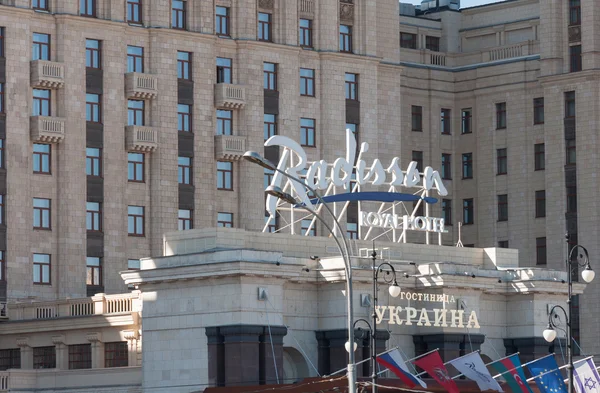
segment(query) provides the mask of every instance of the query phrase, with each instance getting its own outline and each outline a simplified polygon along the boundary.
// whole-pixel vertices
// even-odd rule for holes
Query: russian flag
[[[391,371],[401,379],[409,388],[414,388],[417,384],[424,388],[427,387],[426,383],[416,376],[410,373],[397,348],[395,350],[381,355],[376,358],[377,362]]]

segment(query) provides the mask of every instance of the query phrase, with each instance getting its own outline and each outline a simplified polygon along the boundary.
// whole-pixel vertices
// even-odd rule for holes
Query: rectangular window
[[[101,67],[101,41],[92,39],[86,39],[86,67],[100,69]]]
[[[264,89],[267,90],[277,90],[277,64],[265,62],[263,63]]]
[[[345,98],[349,100],[358,100],[358,74],[349,73],[345,73]]]
[[[451,110],[449,109],[442,108],[440,114],[441,125],[440,123],[441,134],[448,135],[452,134],[451,133]]]
[[[401,48],[413,49],[417,49],[417,35],[415,34],[400,32],[400,44]]]
[[[4,371],[10,369],[21,369],[21,363],[20,348],[15,348],[13,349],[4,349],[0,350],[0,370]]]
[[[134,153],[128,152],[128,181],[133,182],[144,182],[145,180],[144,172],[145,162],[145,155],[142,153]]]
[[[142,206],[128,206],[128,232],[129,236],[145,236],[145,208]]]
[[[128,270],[131,270],[136,271],[140,270],[140,260],[138,259],[128,259]]]
[[[570,213],[576,213],[577,211],[577,187],[575,186],[567,186],[566,188],[566,192],[567,212]]]
[[[96,0],[80,0],[80,14],[81,16],[92,17],[96,17]]]
[[[498,220],[499,221],[507,221],[508,219],[508,198],[507,194],[502,194],[504,195],[498,195],[497,198]]]
[[[278,134],[277,127],[277,115],[273,114],[265,114],[263,115],[264,121],[264,139],[265,141],[271,137]]]
[[[540,98],[534,98],[533,101],[533,108],[534,125],[540,124],[544,124],[544,98],[542,97]]]
[[[216,62],[217,68],[217,83],[225,83],[232,84],[232,60],[229,58],[222,58],[218,57]]]
[[[443,199],[442,202],[442,218],[444,219],[444,223],[447,227],[452,225],[452,201],[449,199]]]
[[[316,223],[317,222],[313,223],[313,220],[309,218],[310,219],[305,219],[301,220],[301,235],[306,236],[317,236]],[[312,226],[311,228],[311,224],[313,224]]]
[[[461,120],[461,134],[468,134],[472,133],[472,109],[470,108],[465,108],[467,109],[462,109]]]
[[[102,217],[101,204],[97,202],[86,202],[86,227],[87,231],[91,231],[100,232],[102,231]]]
[[[575,45],[569,47],[570,61],[570,72],[577,72],[582,70],[582,62],[581,49],[581,45]]]
[[[177,29],[186,29],[186,1],[180,0],[172,0],[171,18],[171,22],[172,28]]]
[[[215,31],[217,35],[224,36],[230,36],[230,32],[229,9],[228,7],[217,6],[215,12]]]
[[[502,248],[506,249],[509,248],[509,241],[507,240],[501,240],[503,241],[498,241],[498,248]]]
[[[51,200],[42,198],[33,198],[33,228],[36,229],[51,230]]]
[[[576,100],[575,91],[564,92],[565,110],[565,118],[575,118],[576,116]]]
[[[6,214],[5,207],[6,209],[5,200],[5,195],[1,194],[0,195],[0,224],[5,225],[5,212]],[[0,276],[2,272],[2,269],[0,269]],[[3,254],[2,255],[2,262],[3,260]],[[1,250],[0,253],[4,253]],[[0,278],[1,281],[3,279],[1,278]]]
[[[300,138],[301,142],[301,146],[316,147],[316,139],[315,120],[307,118],[300,118],[301,136]]]
[[[354,240],[358,239],[358,224],[356,223],[351,222],[347,222],[346,227],[346,235],[348,239]]]
[[[474,203],[472,198],[470,199],[464,199],[463,202],[463,224],[466,225],[470,225],[474,223]]]
[[[51,284],[51,256],[48,254],[33,254],[33,284]]]
[[[268,13],[259,12],[257,20],[258,20],[258,40],[263,41],[272,42],[272,15]]]
[[[411,160],[417,163],[416,167],[419,172],[422,172],[423,168],[423,152],[421,151],[412,151],[412,156]]]
[[[569,25],[580,25],[581,23],[581,13],[580,0],[569,0]]]
[[[49,369],[56,368],[56,346],[49,346],[45,347],[33,347],[33,369]]]
[[[452,178],[451,156],[451,154],[442,153],[441,168],[441,172],[442,179],[447,180],[451,180]]]
[[[233,226],[233,214],[231,213],[224,212],[220,212],[218,213],[217,222],[217,227],[227,227],[232,228]]]
[[[68,358],[69,362],[68,367],[70,369],[88,369],[92,368],[92,363],[91,356],[92,358],[91,344],[79,344],[75,345],[68,345]]]
[[[86,267],[87,271],[86,282],[87,285],[96,286],[102,286],[102,269],[101,258],[97,257],[86,257]]]
[[[507,174],[507,149],[505,148],[500,148],[502,149],[497,149],[497,175],[503,175]]]
[[[466,153],[462,154],[462,178],[465,179],[472,179],[473,177],[473,154],[471,153]]]
[[[179,156],[178,159],[178,184],[192,184],[192,158],[188,157],[183,157]]]
[[[101,95],[97,94],[86,93],[86,121],[90,122],[101,123]]]
[[[4,103],[4,83],[0,83],[0,113],[4,113],[5,112]]]
[[[545,190],[540,190],[535,192],[535,217],[538,218],[545,217],[546,215],[546,199]]]
[[[426,36],[426,49],[433,51],[439,52],[440,50],[440,37]]]
[[[534,152],[535,170],[544,170],[545,168],[545,145],[544,143],[534,144]]]
[[[539,265],[546,265],[547,261],[546,250],[546,238],[544,237],[538,237],[540,238],[536,238],[536,264]]]
[[[265,225],[267,225],[268,234],[269,233],[276,233],[279,228],[279,215],[277,214],[274,219],[271,219],[269,214],[265,211]]]
[[[45,60],[49,61],[51,56],[50,51],[50,35],[42,33],[33,33],[32,52],[32,60]]]
[[[5,31],[4,27],[0,27],[0,57],[5,57],[4,48],[5,48],[4,43]]]
[[[33,173],[40,174],[51,174],[51,145],[47,144],[33,144]]]
[[[145,102],[142,100],[128,100],[128,125],[132,125],[145,126]]]
[[[33,89],[32,116],[51,116],[51,91],[42,89]]]
[[[48,4],[48,0],[32,0],[32,9],[40,11],[49,11]]]
[[[308,19],[299,19],[299,45],[304,48],[312,48],[313,44],[312,33],[313,35],[312,26],[312,20]]]
[[[133,24],[142,24],[142,3],[141,5],[142,0],[127,0],[127,22]]]
[[[128,346],[127,342],[109,342],[104,344],[105,362],[105,368],[120,367],[128,367]]]
[[[346,25],[339,25],[339,51],[341,52],[352,53],[352,26]]]
[[[358,128],[358,124],[350,123],[346,123],[346,129],[348,129],[350,130],[357,141],[358,143],[359,135]],[[358,150],[358,145],[357,148]]]
[[[423,128],[422,127],[422,117],[423,113],[422,106],[413,106],[415,105],[411,106],[411,117],[412,131],[416,131],[421,132]]]
[[[217,190],[224,190],[233,191],[233,166],[232,162],[217,161]]]
[[[496,129],[505,129],[506,127],[506,104],[507,103],[503,102],[501,103],[497,103],[496,106]]]
[[[575,165],[576,163],[576,141],[574,140],[567,140],[565,145],[566,149],[566,165]]]
[[[192,128],[191,121],[191,105],[185,104],[178,104],[178,131],[185,132],[191,132]]]
[[[0,168],[5,168],[5,140],[1,138],[0,139]]]
[[[300,95],[304,96],[315,97],[315,70],[313,69],[300,68]]]
[[[144,73],[144,48],[136,46],[127,46],[127,73],[133,72]]]
[[[178,230],[188,230],[193,228],[193,223],[192,210],[186,209],[179,209],[178,212]]]
[[[232,110],[217,110],[217,126],[216,135],[232,135]]]
[[[192,61],[192,53],[183,51],[178,51],[177,54],[178,79],[190,80],[192,79],[191,75]]]
[[[102,176],[101,152],[101,148],[86,148],[86,174],[89,176]]]

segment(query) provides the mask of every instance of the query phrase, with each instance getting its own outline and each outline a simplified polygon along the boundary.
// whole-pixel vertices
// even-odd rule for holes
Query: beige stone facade
[[[264,151],[263,113],[277,113],[277,133],[300,141],[300,118],[316,119],[316,147],[307,147],[309,160],[332,159],[345,154],[345,124],[358,122],[359,140],[371,143],[366,161],[378,157],[385,163],[398,156],[404,169],[416,151],[423,153],[423,163],[441,171],[441,154],[451,154],[451,180],[446,181],[454,224],[443,238],[445,246],[458,242],[458,222],[463,221],[463,199],[474,199],[474,223],[462,227],[462,243],[484,248],[508,241],[508,246],[519,250],[519,264],[524,267],[537,266],[537,239],[545,239],[548,268],[563,270],[566,251],[564,232],[570,233],[595,256],[600,250],[597,223],[597,169],[600,163],[595,151],[598,101],[598,24],[599,12],[590,0],[582,2],[579,24],[568,21],[571,14],[566,1],[519,0],[456,11],[445,9],[423,15],[401,15],[397,1],[278,0],[273,2],[249,0],[186,1],[186,29],[172,29],[170,2],[142,0],[140,24],[126,23],[126,0],[96,0],[95,17],[83,17],[78,0],[47,0],[48,11],[32,10],[31,0],[0,0],[4,73],[0,75],[3,96],[0,124],[4,126],[4,197],[5,252],[3,272],[7,301],[81,299],[91,292],[120,293],[128,290],[118,273],[128,269],[128,260],[164,254],[163,233],[178,229],[178,209],[192,209],[194,228],[215,227],[219,211],[233,214],[233,227],[258,232],[264,227],[263,170],[239,160],[242,150]],[[232,130],[235,146],[215,135],[218,122],[215,103],[225,94],[217,84],[216,57],[232,59],[232,86],[243,90],[243,102],[234,101]],[[581,344],[587,354],[600,353],[600,344],[598,326],[599,284],[591,284],[581,300]],[[51,199],[51,230],[32,229],[32,198]],[[86,39],[101,40],[101,76],[99,88],[86,67]],[[86,121],[86,92],[100,88],[101,106],[101,133]],[[33,284],[33,253],[51,255],[50,285]],[[144,97],[146,129],[128,127],[128,96]],[[34,174],[33,143],[51,144],[51,174]],[[145,150],[145,182],[128,182],[128,152]],[[102,236],[86,232],[86,200],[102,203]],[[102,181],[86,176],[86,146],[102,148]],[[177,51],[191,52],[191,89],[184,95],[178,76]],[[34,32],[50,35],[49,64],[31,60]],[[33,116],[33,88],[51,89],[50,116]],[[144,236],[128,236],[128,206],[144,206]],[[232,190],[218,190],[216,162],[218,158],[233,161]],[[257,42],[256,12],[271,13],[273,42]],[[278,64],[276,101],[263,88],[263,61]],[[142,76],[127,73],[127,46],[144,47]],[[101,257],[101,285],[86,287],[86,256]],[[192,157],[193,188],[178,185],[178,155]],[[315,69],[315,98],[300,95],[299,68]],[[298,41],[298,18],[312,20],[313,50],[302,49]],[[215,6],[229,8],[230,37],[215,35]],[[359,104],[346,102],[344,73],[359,74]],[[191,134],[178,131],[178,105],[184,97],[191,105]],[[352,26],[352,53],[339,53],[339,24]],[[473,153],[473,179],[462,179],[461,154]],[[508,220],[498,221],[497,195],[508,195]],[[571,72],[571,50],[581,44],[581,72]],[[412,131],[412,106],[422,106],[422,131]],[[545,170],[536,170],[534,145],[545,145]],[[450,135],[441,134],[440,110],[450,109]],[[565,93],[575,91],[575,120],[566,114]],[[545,191],[545,217],[536,217],[536,191]],[[534,99],[543,97],[544,122],[534,123]],[[462,109],[471,109],[471,133],[462,134]],[[498,174],[497,149],[506,149],[506,174]],[[414,34],[414,49],[399,46],[400,32]],[[505,103],[506,128],[497,127],[497,104]],[[567,144],[577,141],[577,163],[567,161]],[[410,242],[424,242],[424,236],[412,234]],[[442,215],[439,204],[432,208],[432,216]],[[577,213],[566,204],[576,199]],[[101,135],[100,143],[90,135]]]

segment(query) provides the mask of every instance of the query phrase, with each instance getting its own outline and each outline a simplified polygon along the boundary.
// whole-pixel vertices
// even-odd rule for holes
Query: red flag
[[[450,393],[459,393],[459,389],[448,373],[438,352],[437,351],[413,361],[415,364],[424,370],[441,385]]]

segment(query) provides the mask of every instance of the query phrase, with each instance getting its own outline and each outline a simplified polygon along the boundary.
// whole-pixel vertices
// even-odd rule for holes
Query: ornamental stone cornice
[[[65,336],[63,335],[58,335],[56,336],[52,336],[51,339],[53,344],[56,345],[60,345],[60,344],[64,345],[65,343]]]
[[[116,327],[123,326],[135,326],[136,324],[132,313],[127,314],[113,315],[96,315],[72,317],[68,317],[40,320],[31,320],[13,321],[6,323],[0,324],[0,334],[13,334],[17,335],[22,334],[63,331],[86,329],[95,329]]]
[[[551,87],[560,88],[575,84],[584,82],[597,81],[600,77],[600,69],[592,69],[571,73],[567,73],[552,75],[543,75],[538,77],[539,83],[544,87]],[[551,59],[541,59],[541,61],[548,60],[553,60]]]
[[[135,329],[137,330],[131,330],[123,331],[123,335],[125,339],[130,341],[139,339],[139,330]]]
[[[27,337],[18,337],[16,340],[16,345],[21,348],[30,346],[29,345],[29,338]]]
[[[86,335],[86,339],[91,342],[93,343],[102,342],[102,333],[100,332],[92,332],[94,333],[89,333]]]

